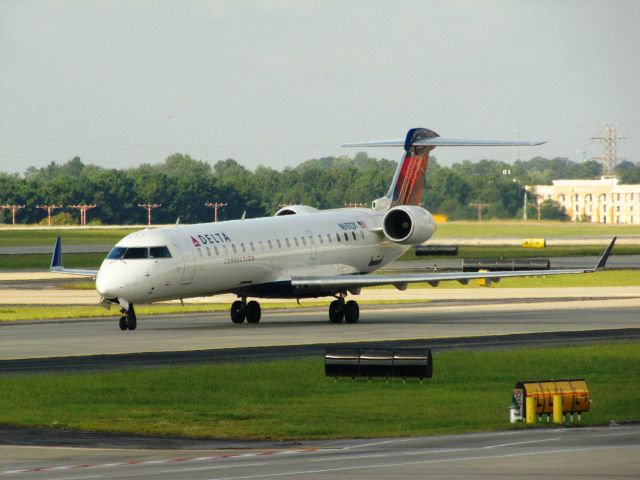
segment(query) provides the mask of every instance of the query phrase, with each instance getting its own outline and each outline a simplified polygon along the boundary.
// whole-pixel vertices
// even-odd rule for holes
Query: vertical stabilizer
[[[415,128],[408,131],[406,137],[404,144],[404,153],[396,171],[388,192],[385,197],[385,202],[375,202],[380,203],[388,204],[388,208],[394,207],[400,205],[419,205],[424,187],[425,183],[425,173],[428,165],[429,153],[434,147],[432,146],[417,146],[413,144],[418,140],[439,137],[436,133],[431,130],[423,128]]]

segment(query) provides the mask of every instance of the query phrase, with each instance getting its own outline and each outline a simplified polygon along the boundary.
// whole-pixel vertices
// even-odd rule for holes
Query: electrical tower
[[[138,206],[147,209],[148,223],[149,227],[151,224],[151,210],[157,208],[158,208],[162,205],[160,204],[138,204]]]
[[[11,210],[12,214],[12,224],[15,225],[16,221],[16,212],[20,209],[25,208],[25,205],[2,205],[1,207],[0,205],[0,210],[2,209],[6,209]]]
[[[214,209],[214,222],[218,223],[218,209],[227,206],[227,203],[215,202],[209,202],[204,204],[206,206]]]
[[[57,205],[54,204],[50,205],[38,205],[37,208],[47,211],[48,219],[48,225],[51,226],[52,224],[52,212],[56,209],[62,208],[64,206],[60,205]]]
[[[70,205],[71,208],[74,208],[79,210],[81,214],[81,225],[84,226],[86,225],[87,215],[86,216],[87,211],[96,207],[95,203],[92,205]]]
[[[604,168],[604,175],[610,177],[615,175],[615,170],[617,163],[620,159],[617,155],[617,140],[624,140],[626,137],[619,136],[614,123],[608,122],[602,122],[602,129],[598,136],[591,137],[592,140],[596,140],[602,143],[603,147],[603,152],[601,156],[593,158],[602,161]]]

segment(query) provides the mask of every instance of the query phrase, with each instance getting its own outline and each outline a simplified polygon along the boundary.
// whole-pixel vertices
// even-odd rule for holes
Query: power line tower
[[[74,208],[79,210],[81,215],[81,224],[82,226],[86,226],[87,220],[87,211],[91,209],[96,208],[97,205],[93,204],[91,205],[87,205],[81,204],[83,205],[70,205],[71,208]]]
[[[598,136],[591,137],[592,140],[596,140],[602,143],[603,147],[603,152],[601,156],[593,158],[602,161],[604,168],[604,176],[615,176],[615,170],[617,163],[620,159],[617,154],[617,140],[623,140],[626,138],[618,135],[615,124],[610,122],[602,122],[602,129]]]
[[[222,208],[227,206],[227,203],[215,202],[209,202],[204,204],[206,206],[214,209],[214,222],[218,223],[218,208]]]
[[[63,207],[62,205],[50,204],[52,205],[38,205],[37,208],[42,209],[46,211],[48,216],[48,225],[51,226],[52,224],[52,213],[55,209],[59,209]]]
[[[156,208],[160,208],[161,204],[152,204],[149,203],[145,204],[138,204],[138,206],[147,209],[148,223],[149,227],[151,224],[151,210]]]

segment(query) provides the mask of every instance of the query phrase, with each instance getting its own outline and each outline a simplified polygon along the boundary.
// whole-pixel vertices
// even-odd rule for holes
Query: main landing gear
[[[121,311],[124,315],[121,316],[119,320],[119,328],[124,331],[125,330],[135,330],[137,326],[137,320],[133,305],[129,304],[129,309],[121,309]]]
[[[246,298],[242,298],[241,300],[237,300],[232,303],[230,311],[232,322],[238,324],[243,323],[246,318],[246,322],[255,324],[259,322],[261,317],[261,308],[259,303],[253,300],[246,303]]]
[[[359,319],[359,307],[357,301],[350,300],[346,302],[342,296],[331,302],[329,306],[329,319],[331,323],[342,323],[343,319],[347,323],[357,323]]]

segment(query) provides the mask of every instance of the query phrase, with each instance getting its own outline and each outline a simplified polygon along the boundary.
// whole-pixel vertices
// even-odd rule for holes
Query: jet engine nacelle
[[[436,228],[436,225],[430,212],[420,206],[404,205],[392,208],[384,215],[382,223],[383,232],[387,239],[393,242],[408,245],[413,245],[420,244],[428,240],[433,234]]]
[[[274,216],[279,216],[300,214],[307,213],[313,213],[319,210],[316,208],[304,205],[289,205],[280,209],[276,212]]]

